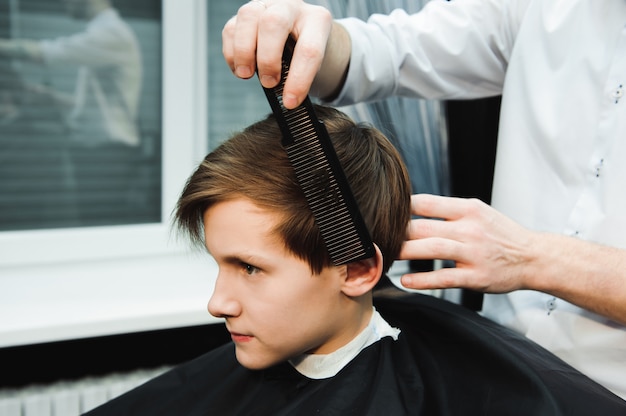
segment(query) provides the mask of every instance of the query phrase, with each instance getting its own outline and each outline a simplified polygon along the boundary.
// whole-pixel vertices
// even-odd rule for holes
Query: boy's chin
[[[236,358],[240,365],[250,370],[263,370],[273,366],[281,362],[287,361],[287,358],[271,357],[273,358],[255,356],[242,352],[238,349],[236,349]]]

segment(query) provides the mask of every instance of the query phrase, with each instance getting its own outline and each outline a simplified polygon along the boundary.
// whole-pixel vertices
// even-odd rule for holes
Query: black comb
[[[373,243],[357,205],[325,126],[318,118],[308,95],[300,106],[290,110],[285,108],[282,100],[284,83],[288,74],[295,43],[294,39],[289,37],[285,46],[282,59],[281,82],[274,88],[263,88],[282,133],[282,143],[317,224],[334,265],[339,265],[373,257],[375,252]]]

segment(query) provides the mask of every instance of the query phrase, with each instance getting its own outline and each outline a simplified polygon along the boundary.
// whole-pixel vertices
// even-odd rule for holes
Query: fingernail
[[[238,77],[244,78],[248,78],[252,76],[252,71],[250,67],[246,65],[240,65],[236,67],[235,72]]]
[[[261,82],[263,86],[270,88],[276,86],[277,82],[276,78],[272,76],[268,75],[263,75],[261,78]]]
[[[406,286],[410,286],[412,282],[412,278],[408,276],[405,275],[401,277],[401,284],[406,287]]]
[[[285,94],[283,97],[283,104],[288,108],[295,108],[297,104],[297,99],[295,95],[291,94]]]

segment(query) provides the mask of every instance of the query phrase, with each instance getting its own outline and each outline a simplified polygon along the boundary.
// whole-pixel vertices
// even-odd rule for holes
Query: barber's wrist
[[[313,83],[311,90],[312,95],[328,102],[334,100],[339,94],[344,86],[348,71],[350,61],[351,43],[351,38],[345,28],[336,22],[333,22],[324,57],[321,67]]]
[[[567,297],[571,295],[571,291],[576,289],[580,275],[589,272],[585,269],[588,265],[585,250],[580,250],[585,243],[573,237],[552,233],[535,233],[536,237],[532,248],[531,263],[532,275],[529,279],[529,288],[559,297]]]
[[[554,269],[558,267],[558,250],[555,245],[559,244],[554,239],[554,235],[546,233],[530,231],[530,237],[526,247],[525,258],[521,281],[522,288],[546,292],[553,290],[553,281]]]

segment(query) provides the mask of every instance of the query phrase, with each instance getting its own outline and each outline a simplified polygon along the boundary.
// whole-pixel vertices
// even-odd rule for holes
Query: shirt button
[[[624,91],[623,86],[621,83],[616,90],[612,93],[613,98],[615,99],[615,103],[617,104],[624,94]]]
[[[596,177],[600,177],[602,169],[604,165],[604,160],[603,158],[599,160],[595,167],[595,175]]]
[[[546,302],[546,307],[548,315],[550,315],[552,311],[553,311],[556,309],[557,305],[557,301],[555,297],[553,297]]]

